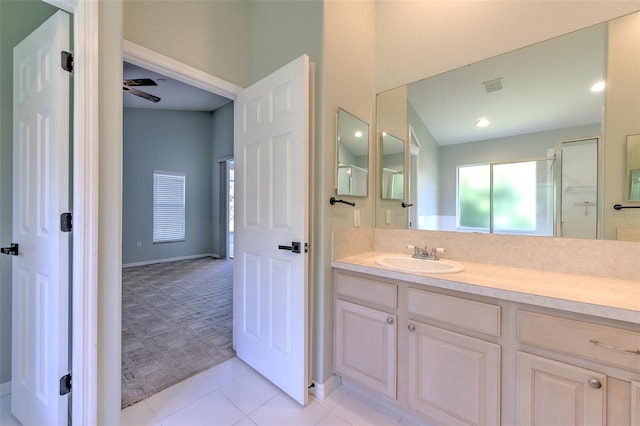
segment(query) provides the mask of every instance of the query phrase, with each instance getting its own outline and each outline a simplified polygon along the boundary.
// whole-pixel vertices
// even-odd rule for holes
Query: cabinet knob
[[[601,383],[598,379],[592,378],[588,380],[588,382],[589,386],[595,389],[599,389],[602,387]]]
[[[411,331],[415,331],[415,325],[413,324],[409,324],[408,326],[408,330]]]
[[[394,323],[394,319],[392,317],[388,317],[386,320],[387,323],[391,325],[392,324]]]

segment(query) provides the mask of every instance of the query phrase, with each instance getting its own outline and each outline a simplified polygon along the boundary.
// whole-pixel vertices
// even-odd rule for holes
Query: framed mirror
[[[369,157],[369,124],[342,109],[338,109],[337,122],[337,155],[336,178],[336,191],[337,195],[345,195],[361,197],[368,197]]]
[[[640,201],[640,134],[638,135],[631,135],[627,136],[626,161],[626,171],[627,189],[625,192],[627,196],[626,201]]]
[[[623,94],[640,85],[640,63],[637,59],[640,13],[596,25],[383,92],[377,95],[377,119],[379,131],[389,127],[389,122],[402,123],[403,129],[394,128],[397,134],[410,134],[419,141],[419,150],[406,157],[404,172],[411,177],[411,201],[416,207],[408,226],[419,229],[472,232],[496,232],[525,235],[567,236],[574,238],[614,238],[618,217],[625,216],[624,226],[640,227],[640,221],[612,210],[613,204],[631,196],[632,169],[640,173],[640,166],[628,166],[626,185],[619,170],[625,165],[605,163],[603,158],[622,158],[626,135],[639,132],[639,121],[630,112],[640,107],[640,97],[629,106],[630,98]],[[494,192],[509,189],[509,193],[496,192],[482,202],[490,213],[488,225],[479,231],[476,226],[461,226],[461,212],[468,206],[478,206],[479,202],[459,199],[469,187],[461,188],[460,167],[469,170],[478,165],[494,166],[533,163],[529,187],[534,189],[526,198],[520,194],[523,185],[493,185]],[[603,140],[601,149],[596,142],[592,144],[596,157],[589,161],[589,170],[577,169],[586,176],[564,176],[564,184],[560,183],[561,158],[557,146],[568,147],[567,141]],[[509,225],[506,230],[501,224],[516,223],[516,213],[522,210],[533,211],[529,226]],[[507,201],[504,216],[495,206],[496,195]],[[561,198],[576,212],[570,216],[562,214]],[[518,206],[508,200],[533,200],[533,204]],[[588,222],[589,230],[567,231]],[[609,117],[615,118],[615,125],[603,125]],[[376,214],[390,215],[388,211],[376,210]],[[634,150],[627,158],[640,155]],[[403,227],[404,223],[398,222],[395,227]],[[386,208],[403,209],[399,205]],[[570,154],[564,154],[566,164]],[[565,164],[565,172],[572,169]],[[512,177],[505,182],[516,182]]]
[[[405,192],[405,141],[383,131],[381,139],[381,167],[379,172],[381,181],[381,198],[384,200],[404,200]]]

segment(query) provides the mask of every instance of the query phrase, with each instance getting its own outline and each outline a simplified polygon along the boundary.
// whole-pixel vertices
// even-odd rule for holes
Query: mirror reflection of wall
[[[628,201],[640,201],[640,135],[629,135],[627,138],[626,163],[627,183],[627,190],[626,192]]]
[[[633,101],[623,92],[633,92],[639,83],[636,57],[637,45],[628,41],[637,39],[640,12],[587,28],[378,94],[378,130],[389,129],[389,123],[404,123],[420,142],[419,157],[407,160],[405,174],[417,177],[417,185],[409,183],[411,200],[417,200],[416,213],[408,225],[420,229],[455,231],[478,231],[460,224],[460,208],[459,167],[482,164],[519,163],[532,159],[541,159],[536,184],[558,189],[558,177],[551,173],[557,160],[545,160],[554,155],[557,142],[604,137],[603,151],[608,161],[619,157],[627,133],[638,133],[637,111],[640,106],[640,98]],[[601,176],[591,197],[573,203],[589,201],[587,218],[600,220],[582,238],[595,238],[595,228],[603,227],[597,238],[615,238],[615,226],[640,227],[636,216],[613,211],[612,205],[631,195],[631,169],[627,173],[627,184],[621,183],[620,163],[614,167],[596,158],[589,173]],[[536,211],[535,235],[562,235],[554,219],[562,211],[558,201],[546,192],[529,208]],[[377,216],[381,214],[386,217],[402,207],[382,203],[385,209],[376,208],[376,224],[382,223]],[[518,226],[508,225],[503,233],[522,233]],[[494,211],[493,224],[505,223],[506,217],[495,217]],[[395,129],[396,134],[405,134],[405,129]],[[499,226],[491,228],[488,232],[498,232]],[[618,135],[625,128],[625,136],[621,139]],[[402,222],[386,225],[402,227]],[[603,115],[605,97],[608,108]],[[609,123],[605,129],[603,118]]]
[[[382,199],[389,200],[404,200],[405,189],[404,185],[405,175],[405,141],[399,138],[383,132],[382,137],[382,144],[381,181]]]
[[[339,108],[337,120],[337,160],[336,193],[339,195],[346,195],[364,197],[368,196],[369,136],[369,125],[346,111]]]

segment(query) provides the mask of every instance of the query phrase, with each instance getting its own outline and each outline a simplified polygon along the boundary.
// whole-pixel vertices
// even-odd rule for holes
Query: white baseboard
[[[134,262],[121,265],[124,268],[154,264],[170,262],[184,260],[194,259],[207,257],[220,258],[216,255],[211,253],[202,253],[204,254],[199,254],[170,258],[150,260],[146,261]]]
[[[2,397],[10,394],[11,392],[11,382],[9,381],[10,382],[5,382],[0,384],[0,397]]]
[[[315,382],[313,387],[309,388],[309,392],[316,398],[321,400],[327,397],[336,389],[341,385],[341,380],[340,376],[332,375],[329,379],[322,383]]]

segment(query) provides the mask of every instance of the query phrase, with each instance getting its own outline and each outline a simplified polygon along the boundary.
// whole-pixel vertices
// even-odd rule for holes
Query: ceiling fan
[[[123,81],[123,90],[128,92],[136,96],[138,96],[155,103],[160,102],[161,98],[135,88],[133,87],[142,86],[157,86],[157,84],[154,80],[147,78],[142,78],[140,79],[131,79]]]

